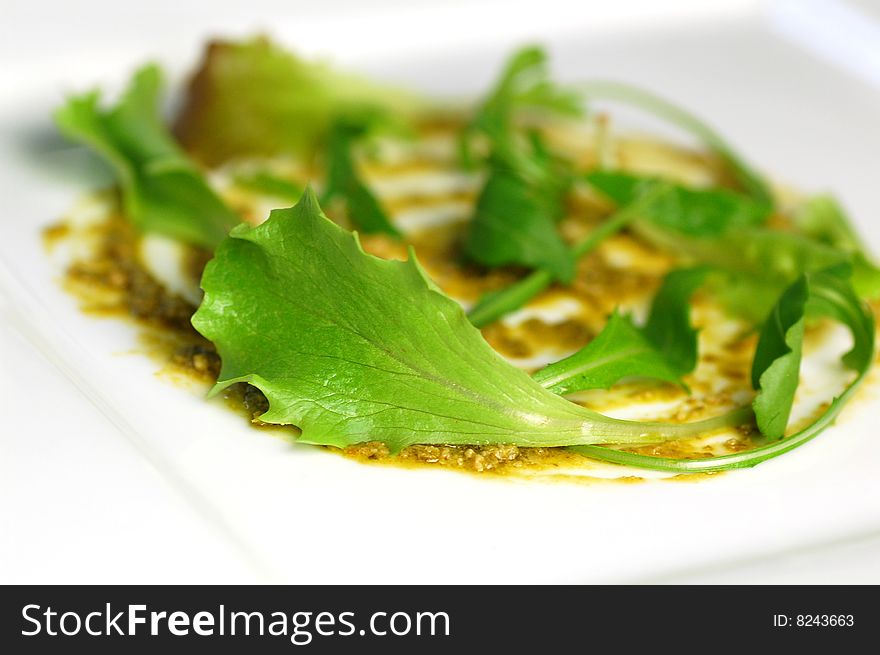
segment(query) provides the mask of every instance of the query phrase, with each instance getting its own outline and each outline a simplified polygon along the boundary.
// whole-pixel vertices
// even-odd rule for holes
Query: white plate
[[[156,54],[179,68],[192,63],[196,43],[218,27],[236,33],[263,23],[295,48],[299,33],[310,51],[340,48],[341,58],[371,73],[438,92],[468,94],[484,89],[509,46],[531,35],[549,44],[561,78],[611,78],[634,82],[676,99],[713,122],[760,167],[808,191],[834,190],[876,247],[880,245],[877,184],[880,99],[869,65],[842,70],[837,59],[806,51],[801,44],[853,18],[827,2],[808,2],[823,20],[806,20],[790,7],[730,1],[714,13],[686,1],[660,16],[643,1],[602,10],[551,2],[532,18],[528,7],[494,3],[394,7],[386,2],[372,14],[345,12],[304,17],[260,5],[262,20],[239,21],[229,9],[182,29],[168,2],[142,17],[114,19],[110,3],[93,4],[80,23],[82,39],[38,22],[51,39],[27,39],[25,23],[1,53],[7,74],[0,82],[0,207],[0,433],[2,437],[0,577],[4,581],[156,582],[225,581],[350,582],[596,582],[814,579],[842,551],[854,559],[829,579],[879,582],[876,534],[880,533],[880,441],[876,437],[877,383],[846,408],[838,426],[790,454],[751,469],[700,481],[589,485],[508,481],[437,471],[365,466],[316,449],[292,446],[247,427],[239,416],[155,377],[156,363],[128,352],[135,343],[134,330],[125,324],[84,316],[61,290],[39,239],[39,229],[63,214],[86,182],[76,176],[80,154],[53,139],[47,116],[66,89],[122,80],[129,66]],[[474,33],[465,27],[494,15],[505,19]],[[826,557],[823,544],[848,548]],[[630,21],[627,8],[650,12]]]

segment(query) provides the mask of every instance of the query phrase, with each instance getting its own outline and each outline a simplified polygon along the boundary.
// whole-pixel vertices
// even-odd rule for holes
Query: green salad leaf
[[[575,260],[590,252],[606,238],[627,227],[633,227],[656,243],[674,252],[681,245],[682,254],[689,255],[698,263],[717,264],[712,256],[700,256],[699,248],[704,247],[708,252],[723,251],[723,260],[735,260],[736,253],[725,248],[726,241],[749,225],[764,221],[764,208],[750,200],[722,189],[694,190],[663,180],[640,177],[618,172],[594,171],[586,175],[587,182],[618,204],[618,210],[603,222],[596,230],[570,249]],[[552,284],[553,276],[540,269],[502,290],[494,291],[481,298],[469,314],[474,325],[482,327],[521,307]],[[834,261],[829,263],[839,262],[839,255],[835,255]]]
[[[730,312],[754,322],[763,320],[783,290],[804,272],[815,272],[829,267],[846,266],[852,271],[852,284],[857,293],[864,298],[874,298],[880,295],[880,270],[870,259],[865,247],[838,204],[830,197],[820,196],[807,202],[795,215],[796,232],[744,225],[725,233],[723,239],[684,234],[673,229],[664,230],[656,223],[637,222],[632,227],[640,235],[656,245],[687,260],[714,266],[717,270],[709,284],[712,292]]]
[[[706,277],[707,269],[696,268],[675,270],[667,275],[652,303],[648,318],[643,327],[636,327],[631,317],[614,312],[601,332],[583,348],[570,356],[547,366],[533,375],[534,379],[550,390],[563,395],[586,389],[607,389],[622,379],[634,377],[655,379],[682,385],[681,377],[694,369],[697,362],[697,332],[690,324],[690,297]]]
[[[633,223],[633,230],[650,242],[687,261],[711,266],[717,270],[708,286],[729,312],[755,322],[763,320],[781,293],[803,273],[819,271],[830,267],[847,266],[849,270],[855,270],[854,255],[801,234],[762,227],[741,228],[725,234],[723,238],[692,237],[661,229],[647,222]]]
[[[542,49],[532,47],[519,50],[511,57],[492,92],[477,110],[472,120],[462,132],[462,145],[466,163],[470,163],[470,140],[474,134],[481,134],[489,141],[490,153],[487,162],[489,170],[486,182],[479,195],[466,239],[464,253],[471,260],[487,266],[514,264],[547,271],[552,277],[569,283],[575,274],[575,259],[558,230],[557,223],[563,214],[565,197],[571,185],[572,177],[569,164],[549,151],[536,130],[524,130],[520,124],[523,113],[536,110],[578,115],[581,111],[577,95],[553,83],[549,76],[546,56]]]
[[[484,102],[478,108],[465,134],[464,147],[468,146],[466,138],[474,132],[482,132],[494,141],[509,139],[513,130],[516,118],[524,112],[546,112],[559,115],[578,116],[583,115],[583,104],[581,96],[575,91],[557,84],[550,78],[547,53],[539,46],[527,46],[516,51],[508,60],[496,84]]]
[[[666,193],[658,194],[654,202],[643,208],[643,218],[662,228],[669,229],[689,236],[717,237],[729,231],[761,224],[766,217],[766,207],[744,196],[722,188],[692,189],[664,179],[640,176],[624,172],[599,170],[587,174],[586,179],[591,186],[612,200],[619,206],[629,205],[637,199],[659,188],[666,189]]]
[[[714,269],[709,276],[706,285],[708,292],[730,316],[740,318],[755,326],[761,325],[786,287],[785,280],[765,278],[755,273],[745,273],[719,269]]]
[[[676,384],[680,383],[680,375],[657,348],[633,322],[631,317],[614,311],[601,332],[583,348],[566,358],[554,363],[535,373],[534,379],[552,392],[564,395],[588,389],[608,389],[624,378],[651,378]]]
[[[468,313],[471,323],[476,327],[481,328],[520,308],[549,287],[554,282],[554,275],[545,269],[539,269],[506,287],[484,294]],[[624,228],[637,217],[642,206],[653,201],[653,195],[648,195],[632,205],[621,209],[601,223],[587,236],[570,248],[572,255],[576,260],[593,250],[607,238]]]
[[[591,458],[637,467],[680,473],[698,473],[750,467],[787,452],[809,441],[833,423],[844,406],[866,378],[874,358],[876,328],[872,311],[853,290],[849,281],[849,271],[843,266],[803,275],[790,286],[782,296],[763,329],[753,372],[758,381],[759,393],[754,402],[754,409],[759,426],[764,430],[765,442],[752,449],[733,454],[699,459],[684,459],[649,456],[600,446],[580,446],[573,449]],[[797,383],[796,359],[799,366],[803,335],[801,329],[805,316],[825,316],[846,325],[852,336],[854,345],[842,358],[843,365],[855,372],[855,377],[829,405],[816,420],[794,434],[781,438],[780,426],[785,429]]]
[[[785,291],[762,327],[753,362],[751,375],[753,387],[760,390],[753,402],[757,423],[762,435],[772,440],[782,438],[789,418],[799,380],[799,375],[805,326],[805,309],[809,291],[807,278],[803,276]]]
[[[158,113],[161,74],[157,66],[146,66],[135,74],[128,89],[114,107],[103,109],[99,106],[100,94],[93,92],[71,98],[55,114],[56,123],[63,134],[92,148],[112,165],[121,188],[125,214],[141,231],[160,233],[173,238],[210,249],[214,247],[240,219],[210,188],[196,167],[187,157],[169,134]]]
[[[280,48],[263,37],[239,42],[215,41],[209,45],[200,68],[192,80],[186,103],[178,119],[176,133],[187,151],[205,164],[216,165],[237,157],[268,156],[284,153],[310,158],[323,146],[335,118],[382,111],[408,123],[427,109],[427,102],[418,95],[342,73],[324,64],[304,60]]]
[[[328,220],[321,212],[314,193],[308,190],[293,209],[275,210],[261,226],[239,225],[220,246],[203,275],[204,300],[192,320],[197,330],[214,343],[223,361],[215,393],[234,383],[246,381],[262,390],[269,402],[269,410],[259,418],[264,422],[299,426],[302,442],[342,447],[366,441],[382,440],[393,452],[411,444],[505,444],[553,446],[604,443],[649,443],[696,434],[747,420],[739,413],[685,425],[615,420],[569,402],[548,391],[496,353],[468,321],[460,307],[431,283],[412,256],[405,262],[383,260],[364,253],[356,237]]]
[[[848,253],[818,242],[799,234],[759,227],[739,229],[724,235],[724,239],[690,237],[658,230],[653,225],[638,225],[638,232],[658,245],[689,259],[737,273],[760,276],[766,281],[774,281],[790,284],[800,273],[820,270],[830,267],[852,263]]]
[[[853,271],[853,284],[857,292],[863,297],[872,299],[880,296],[880,269],[871,256],[866,245],[852,224],[843,208],[835,198],[829,195],[821,195],[810,198],[795,214],[795,222],[801,232],[811,238],[851,254]]]
[[[529,185],[517,174],[505,169],[497,169],[490,174],[478,198],[474,215],[465,244],[465,253],[471,259],[485,265],[494,267],[510,264],[516,264],[548,271],[554,278],[570,282],[575,273],[575,259],[556,227],[557,218],[561,212],[560,196]]]
[[[703,284],[710,270],[706,266],[674,270],[667,274],[652,302],[650,311],[643,329],[645,335],[677,372],[681,375],[691,372],[696,367],[698,356],[698,347],[697,330],[691,325],[690,314],[690,300],[695,291]]]
[[[592,250],[604,238],[629,225],[636,217],[634,212],[624,209],[637,205],[646,221],[654,224],[649,233],[662,236],[666,246],[675,251],[676,242],[673,236],[662,234],[663,228],[686,237],[700,237],[721,244],[717,237],[745,226],[755,226],[763,222],[773,206],[772,194],[764,181],[716,131],[686,111],[648,92],[627,85],[601,81],[578,85],[577,89],[588,99],[611,99],[631,104],[651,112],[692,133],[725,162],[745,196],[722,189],[690,189],[665,180],[641,177],[613,171],[595,171],[587,175],[587,181],[618,204],[619,211],[605,222],[597,233],[571,249],[576,258]],[[519,308],[552,284],[554,277],[545,269],[539,269],[505,289],[494,291],[481,298],[469,314],[474,325],[482,327]],[[504,113],[491,110],[483,120],[502,133],[509,122],[496,117]],[[521,63],[507,68],[512,74],[529,67]],[[577,94],[568,91],[568,98],[578,98]],[[646,196],[651,196],[651,202],[643,202]]]
[[[352,154],[353,145],[368,132],[369,127],[366,123],[349,119],[338,119],[331,128],[327,146],[327,170],[326,185],[322,198],[322,203],[326,204],[338,196],[346,202],[349,218],[354,226],[365,233],[384,233],[397,237],[402,235],[392,223],[376,197],[360,177]]]

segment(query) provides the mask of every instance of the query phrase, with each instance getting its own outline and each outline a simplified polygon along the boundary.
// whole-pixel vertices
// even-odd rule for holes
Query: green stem
[[[723,160],[745,192],[759,202],[773,207],[772,195],[764,181],[727,142],[717,131],[687,111],[652,93],[621,83],[606,81],[595,81],[580,84],[577,88],[583,92],[588,99],[604,99],[626,103],[646,110],[694,135]]]
[[[754,413],[750,405],[731,410],[721,415],[689,423],[668,423],[653,421],[636,421],[610,418],[603,414],[602,435],[607,439],[606,443],[612,443],[633,445],[642,444],[648,445],[667,441],[704,436],[722,429],[754,423]],[[582,449],[596,448],[613,453],[631,455],[607,447],[606,446],[571,446],[570,448],[578,452]]]
[[[544,433],[519,435],[511,442],[520,447],[567,447],[579,452],[584,448],[600,448],[601,452],[624,454],[607,446],[641,446],[705,436],[724,429],[754,424],[754,412],[750,406],[740,407],[710,418],[688,423],[626,420],[610,417],[572,403],[572,411],[577,414],[577,419],[561,421],[551,437]],[[480,443],[488,444],[505,443],[503,439],[491,439]]]
[[[506,314],[517,309],[525,304],[532,298],[546,289],[553,281],[553,275],[544,270],[536,270],[524,278],[505,288],[485,295],[468,314],[468,318],[475,327],[481,328],[497,320]]]
[[[690,474],[714,472],[743,468],[748,468],[797,448],[812,439],[832,424],[843,407],[858,385],[854,382],[816,421],[792,436],[739,453],[698,459],[684,459],[660,457],[632,453],[602,446],[573,446],[568,449],[590,458],[638,468],[669,472]]]

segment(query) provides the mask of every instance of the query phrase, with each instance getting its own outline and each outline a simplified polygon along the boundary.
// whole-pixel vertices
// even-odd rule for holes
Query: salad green
[[[476,262],[493,267],[508,264],[516,264],[548,272],[555,279],[570,283],[574,275],[576,256],[570,252],[557,228],[558,221],[564,214],[564,202],[573,180],[569,164],[548,150],[537,131],[521,129],[521,114],[529,112],[548,112],[554,115],[579,116],[582,112],[578,95],[553,83],[549,75],[546,56],[541,49],[531,47],[520,50],[512,57],[495,88],[462,132],[462,152],[465,165],[473,165],[470,143],[475,134],[488,140],[489,152],[486,163],[489,169],[487,179],[477,200],[464,248],[464,254]]]
[[[146,66],[135,74],[128,89],[115,107],[103,111],[99,106],[99,92],[92,92],[71,98],[55,115],[56,122],[63,133],[70,138],[85,143],[111,164],[120,184],[126,216],[140,229],[146,232],[155,232],[206,248],[214,248],[240,219],[223,202],[206,182],[197,168],[174,140],[159,116],[158,109],[161,74],[156,66]]]
[[[645,326],[637,327],[632,318],[616,312],[612,314],[602,332],[580,350],[568,357],[549,365],[535,374],[534,379],[555,393],[565,394],[587,389],[600,388],[607,389],[622,379],[632,377],[650,378],[678,384],[682,384],[681,377],[694,369],[697,363],[697,332],[690,324],[690,296],[704,280],[708,270],[701,268],[675,270],[668,274],[654,298]]]
[[[55,115],[61,132],[103,155],[116,172],[124,215],[142,232],[156,232],[215,253],[202,276],[203,299],[191,323],[216,349],[223,363],[213,394],[242,381],[260,390],[269,404],[260,421],[299,427],[301,442],[340,447],[381,440],[393,453],[413,444],[564,446],[591,458],[648,469],[692,473],[752,466],[805,443],[830,425],[867,375],[875,356],[875,317],[863,299],[880,296],[880,271],[838,203],[828,195],[808,199],[793,212],[779,207],[765,180],[712,128],[679,107],[648,92],[608,81],[565,86],[551,80],[544,51],[534,46],[515,53],[487,97],[459,123],[460,164],[481,174],[481,186],[456,256],[487,271],[501,267],[519,277],[483,297],[467,312],[428,277],[411,247],[407,261],[384,259],[365,253],[359,237],[326,217],[312,188],[257,167],[232,176],[237,186],[297,202],[257,226],[245,225],[208,182],[197,162],[215,165],[243,157],[294,156],[324,166],[316,181],[324,206],[344,205],[348,222],[361,232],[406,238],[359,169],[358,146],[378,120],[412,126],[433,110],[424,97],[372,84],[299,59],[261,39],[212,45],[178,126],[179,145],[158,114],[160,72],[154,65],[139,70],[117,105],[102,110],[97,92],[71,98]],[[643,324],[617,309],[588,344],[531,375],[504,360],[484,339],[479,329],[501,320],[552,286],[573,284],[588,255],[623,231],[666,252],[677,263],[658,288]],[[687,388],[687,378],[698,366],[698,332],[691,323],[692,297],[698,289],[753,325],[758,337],[750,369],[754,400],[692,423],[620,420],[592,411],[562,396],[586,389],[607,389],[625,379],[651,379]],[[698,189],[666,178],[598,167],[584,170],[552,148],[541,130],[547,123],[581,117],[589,104],[605,100],[628,103],[657,115],[697,137],[727,171],[726,183]],[[815,419],[794,430],[790,424],[810,322],[821,318],[839,322],[851,332],[852,346],[841,361],[851,373],[848,385]],[[635,447],[705,435],[731,426],[757,429],[752,449],[701,458],[671,458],[632,452]],[[615,208],[578,240],[567,238],[561,226],[573,195],[584,192]]]
[[[394,451],[416,443],[478,444],[517,444],[525,446],[557,446],[604,443],[645,443],[697,434],[742,420],[740,415],[683,425],[624,421],[602,416],[551,393],[498,355],[472,326],[459,305],[440,291],[427,277],[412,253],[408,262],[386,261],[364,253],[356,237],[323,216],[313,191],[307,190],[294,208],[273,211],[269,219],[258,227],[240,225],[220,246],[201,280],[206,296],[192,320],[196,328],[215,344],[224,362],[214,393],[243,380],[259,388],[269,400],[269,410],[260,416],[262,422],[297,425],[302,431],[300,442],[342,446],[379,439]]]
[[[574,449],[587,456],[605,461],[632,466],[679,473],[700,473],[750,467],[790,451],[814,438],[832,424],[868,374],[874,358],[876,329],[873,313],[853,291],[845,267],[802,275],[783,295],[762,329],[761,339],[753,368],[753,376],[760,391],[753,404],[757,422],[762,431],[763,439],[756,447],[739,453],[696,459],[659,457],[628,452],[597,446],[579,446]],[[829,317],[845,325],[852,335],[854,345],[842,358],[843,365],[855,373],[855,377],[818,417],[801,429],[783,438],[780,430],[789,416],[798,379],[797,365],[801,357],[803,336],[802,326],[805,316]],[[777,323],[778,317],[786,321],[783,327]]]

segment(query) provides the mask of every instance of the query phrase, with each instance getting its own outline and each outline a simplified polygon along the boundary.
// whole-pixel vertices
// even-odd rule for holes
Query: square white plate
[[[880,95],[872,66],[880,46],[871,23],[839,3],[720,3],[710,11],[697,2],[605,4],[542,2],[539,8],[515,3],[332,3],[320,13],[307,13],[300,5],[255,3],[246,16],[208,2],[181,9],[170,2],[155,3],[140,15],[121,15],[115,3],[92,3],[76,11],[30,6],[5,26],[0,82],[0,372],[0,580],[7,582],[454,582],[807,581],[879,581],[880,447],[875,424],[880,404],[876,379],[844,413],[836,427],[790,454],[757,467],[700,481],[632,484],[570,484],[499,480],[439,471],[365,466],[310,447],[295,447],[251,429],[236,415],[156,377],[154,361],[128,353],[137,342],[131,325],[85,316],[62,290],[41,243],[39,230],[63,214],[88,182],[77,175],[83,155],[54,137],[48,116],[67,90],[120,82],[133,65],[156,55],[178,74],[195,63],[196,45],[213,33],[245,34],[262,25],[292,48],[329,54],[365,72],[435,92],[469,96],[485,89],[510,46],[529,38],[547,43],[560,78],[615,78],[655,89],[711,121],[759,167],[806,191],[835,191],[876,248],[880,246],[878,173]],[[836,552],[849,560],[837,568]]]

